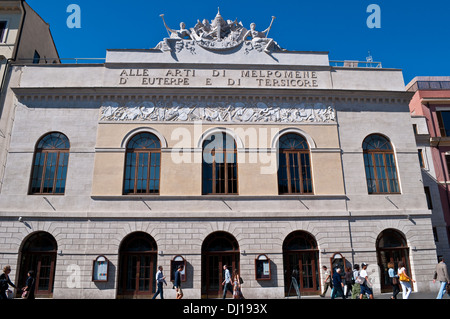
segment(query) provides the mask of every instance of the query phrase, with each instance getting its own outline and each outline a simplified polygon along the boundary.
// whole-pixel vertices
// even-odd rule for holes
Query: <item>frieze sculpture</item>
[[[178,101],[166,102],[161,100],[154,102],[130,102],[125,105],[114,102],[107,103],[101,107],[99,121],[156,121],[160,122],[175,121],[180,121],[182,122],[191,121],[242,123],[264,122],[273,123],[279,122],[284,123],[300,123],[304,122],[327,123],[333,123],[336,121],[335,114],[335,110],[333,106],[320,103],[315,103],[275,102],[270,104],[262,102],[256,102],[252,103],[240,102],[227,103],[223,102],[182,102]]]
[[[186,29],[184,22],[180,22],[180,29],[176,30],[168,27],[164,19],[164,14],[160,14],[162,21],[170,37],[159,43],[156,48],[165,51],[175,51],[179,52],[184,48],[188,49],[192,54],[195,54],[195,43],[203,48],[210,50],[225,50],[235,48],[245,42],[246,46],[245,53],[247,53],[254,49],[260,52],[263,51],[267,53],[278,50],[284,50],[272,39],[267,37],[275,18],[273,15],[269,27],[263,31],[257,31],[255,23],[250,23],[250,29],[248,30],[243,26],[242,22],[226,20],[221,16],[219,8],[217,15],[211,22],[206,19],[198,20],[194,28]],[[252,41],[246,41],[249,37]]]

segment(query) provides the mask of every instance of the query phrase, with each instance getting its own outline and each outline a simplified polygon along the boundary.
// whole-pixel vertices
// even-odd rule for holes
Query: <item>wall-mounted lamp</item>
[[[59,250],[58,253],[58,255],[62,256],[63,254],[62,250]]]
[[[159,251],[159,255],[163,256],[161,255],[163,255],[163,251]]]

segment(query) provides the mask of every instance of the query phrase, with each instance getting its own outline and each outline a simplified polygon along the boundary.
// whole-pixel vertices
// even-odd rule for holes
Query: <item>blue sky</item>
[[[164,12],[167,25],[177,30],[181,21],[185,22],[188,27],[193,27],[198,19],[214,19],[218,6],[222,16],[226,19],[241,21],[247,29],[252,21],[260,31],[268,27],[272,16],[276,18],[269,35],[285,49],[296,51],[328,51],[330,60],[356,60],[365,61],[369,50],[375,61],[380,61],[385,68],[402,68],[406,84],[416,76],[433,76],[450,75],[450,0],[430,0],[426,1],[412,0],[306,0],[289,1],[285,0],[260,1],[234,0],[225,1],[213,0],[186,1],[172,0],[168,1],[136,0],[26,0],[49,24],[61,58],[105,58],[106,49],[117,49],[154,48],[167,34],[159,15]],[[68,28],[67,23],[68,16],[67,7],[71,4],[78,4],[81,9],[81,28]],[[368,28],[366,21],[370,14],[366,12],[369,4],[376,4],[380,7],[381,28]]]

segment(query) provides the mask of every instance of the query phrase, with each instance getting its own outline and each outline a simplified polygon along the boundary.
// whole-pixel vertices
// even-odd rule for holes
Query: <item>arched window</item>
[[[212,135],[209,139],[205,140],[203,144],[203,151],[202,155],[203,160],[202,169],[202,194],[238,194],[237,183],[237,160],[236,143],[232,137],[224,133],[217,133]]]
[[[30,194],[64,194],[66,181],[70,144],[68,139],[63,133],[54,132],[46,135],[40,139],[36,146],[35,150],[30,187]]]
[[[313,194],[313,188],[311,175],[310,156],[309,148],[306,139],[299,135],[294,133],[287,133],[279,138],[279,163],[278,178],[279,194]]]
[[[363,149],[365,169],[368,189],[369,194],[396,193],[400,192],[399,187],[394,152],[390,141],[386,138],[377,134],[373,134],[366,138],[363,143]]]
[[[159,139],[152,133],[145,132],[137,134],[131,138],[127,145],[126,154],[124,180],[124,194],[159,194],[160,180],[160,170],[161,148]]]

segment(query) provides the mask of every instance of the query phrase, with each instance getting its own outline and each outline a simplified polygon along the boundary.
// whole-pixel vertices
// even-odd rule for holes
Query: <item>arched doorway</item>
[[[295,289],[290,289],[292,284],[294,284],[292,278],[296,281],[301,294],[312,295],[320,293],[319,268],[318,266],[319,254],[316,241],[312,235],[303,231],[295,231],[287,236],[283,243],[284,274],[285,290],[285,295],[295,293]]]
[[[409,259],[409,249],[407,245],[406,238],[399,231],[392,229],[386,229],[378,236],[376,244],[378,265],[379,265],[381,274],[381,292],[388,292],[392,290],[390,279],[388,273],[388,262],[394,262],[394,270],[397,271],[399,262],[402,260],[409,275],[411,271]]]
[[[232,275],[234,270],[239,271],[239,246],[237,240],[230,233],[219,231],[211,234],[204,240],[202,247],[202,289],[201,293],[203,298],[221,298],[223,290],[222,282],[224,278],[223,266],[226,264]]]
[[[118,298],[147,298],[155,292],[154,277],[156,273],[157,263],[157,246],[155,241],[149,234],[142,232],[136,232],[127,236],[122,242],[119,249],[119,267]]]
[[[21,249],[21,253],[19,269],[19,278],[16,284],[20,288],[24,286],[26,281],[28,272],[31,270],[35,272],[35,297],[40,298],[50,298],[53,296],[53,292],[57,251],[57,245],[56,241],[52,235],[46,232],[36,232],[32,234],[24,241]],[[20,294],[20,289],[16,292]]]

